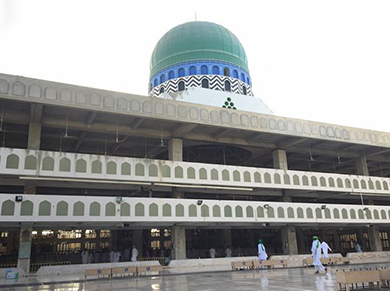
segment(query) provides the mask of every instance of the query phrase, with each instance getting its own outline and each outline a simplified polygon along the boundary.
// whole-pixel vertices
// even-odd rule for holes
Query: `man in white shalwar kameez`
[[[88,259],[89,255],[87,250],[84,250],[81,254],[82,264],[88,264]]]
[[[209,251],[210,256],[213,260],[215,258],[217,254],[216,250],[212,247]]]
[[[316,271],[315,274],[319,274],[319,272],[325,270],[325,272],[327,272],[327,268],[324,267],[321,262],[321,244],[319,241],[317,236],[313,236],[313,241],[311,251],[312,251],[313,263],[314,266]]]
[[[265,247],[263,244],[262,239],[259,239],[258,250],[258,257],[260,261],[267,260],[268,256],[266,252]]]
[[[136,262],[137,261],[138,251],[135,246],[133,246],[132,253],[131,261],[134,262]]]
[[[322,258],[329,258],[328,251],[331,251],[332,253],[332,249],[329,246],[324,240],[321,244],[322,252],[323,253]]]

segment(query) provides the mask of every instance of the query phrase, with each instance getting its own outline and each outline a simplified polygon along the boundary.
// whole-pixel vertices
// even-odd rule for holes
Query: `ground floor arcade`
[[[343,254],[355,251],[355,246],[358,241],[364,251],[390,250],[390,227],[357,226],[351,227],[320,227],[264,226],[260,228],[238,227],[225,227],[221,228],[211,227],[185,227],[181,226],[161,227],[153,228],[99,228],[93,227],[86,229],[47,228],[31,227],[31,249],[26,251],[26,242],[23,238],[24,230],[13,228],[0,230],[0,267],[6,268],[28,262],[33,272],[41,264],[81,264],[81,252],[88,249],[93,255],[93,262],[98,263],[109,262],[109,253],[112,249],[122,253],[121,261],[125,260],[123,252],[135,245],[139,252],[138,260],[158,260],[166,264],[171,259],[193,259],[209,257],[209,249],[213,247],[217,252],[217,257],[225,257],[227,248],[232,249],[232,256],[256,256],[258,239],[262,238],[269,255],[286,254],[303,254],[310,253],[310,248],[313,235],[318,235],[320,239],[327,241],[333,251]]]

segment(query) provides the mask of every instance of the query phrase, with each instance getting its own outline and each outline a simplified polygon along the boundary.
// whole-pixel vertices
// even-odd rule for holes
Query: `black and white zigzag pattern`
[[[204,79],[209,79],[209,89],[216,90],[225,91],[225,81],[228,80],[231,85],[231,92],[238,94],[243,94],[243,87],[245,86],[247,91],[246,95],[253,96],[251,86],[245,83],[238,79],[225,76],[215,75],[192,75],[169,80],[155,87],[150,91],[149,96],[159,96],[161,88],[164,88],[164,92],[169,93],[178,92],[178,85],[180,81],[184,81],[185,88],[194,87],[201,87],[202,81]]]

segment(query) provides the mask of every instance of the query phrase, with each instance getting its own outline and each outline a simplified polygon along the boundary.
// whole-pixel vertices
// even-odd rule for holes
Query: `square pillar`
[[[143,230],[141,229],[135,229],[133,230],[132,231],[132,244],[135,246],[139,253],[138,258],[143,258]]]
[[[172,197],[178,199],[183,199],[184,197],[184,192],[180,191],[177,191],[176,188],[174,188],[172,193]]]
[[[30,122],[29,126],[28,141],[28,149],[38,150],[40,149],[41,135],[41,123],[39,122]]]
[[[173,226],[171,230],[172,251],[172,259],[177,260],[181,260],[186,259],[186,231],[184,227],[180,226]]]
[[[288,170],[288,166],[286,152],[287,151],[278,149],[274,151],[273,152],[273,164],[275,169],[281,169],[286,171]]]
[[[24,270],[26,274],[28,274],[30,269],[31,254],[32,240],[32,226],[23,226],[23,224],[20,230],[20,238],[19,243],[18,256],[17,267],[22,269]]]
[[[183,161],[183,143],[182,139],[173,138],[169,140],[168,144],[168,148],[169,160],[174,161]]]
[[[298,253],[298,249],[296,231],[295,227],[291,226],[287,226],[282,228],[281,233],[282,234],[283,250],[284,254],[289,255],[297,255]]]
[[[379,230],[377,226],[369,226],[368,233],[371,250],[372,251],[378,252],[382,251],[382,248],[380,234]]]
[[[231,230],[229,229],[224,229],[222,230],[223,236],[222,235],[223,243],[225,249],[224,252],[228,247],[232,248],[232,237]]]
[[[355,162],[356,162],[357,174],[360,175],[369,176],[369,172],[366,158],[364,157],[359,157],[361,158],[357,158]]]

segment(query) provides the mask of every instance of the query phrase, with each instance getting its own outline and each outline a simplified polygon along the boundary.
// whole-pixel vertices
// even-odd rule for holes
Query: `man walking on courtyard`
[[[260,261],[267,260],[268,256],[266,252],[265,247],[263,244],[262,239],[259,239],[258,250],[258,257]]]
[[[312,251],[313,263],[314,266],[316,271],[315,274],[319,274],[319,272],[325,270],[325,272],[327,272],[327,268],[324,267],[321,262],[321,244],[319,241],[317,236],[313,236],[313,241],[311,251]]]
[[[328,251],[331,251],[332,253],[332,249],[329,246],[324,240],[321,244],[322,251],[323,253],[322,257],[325,258],[329,258]]]

